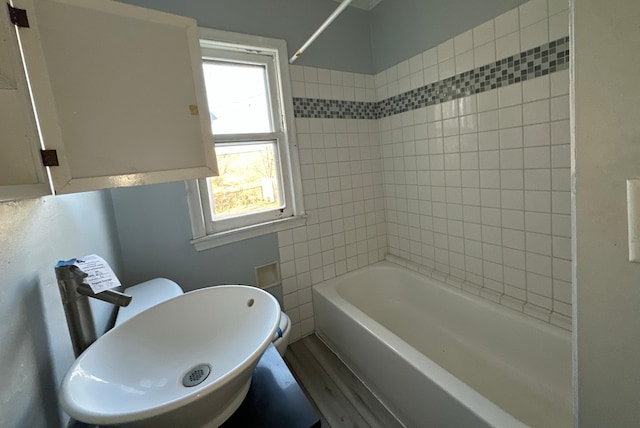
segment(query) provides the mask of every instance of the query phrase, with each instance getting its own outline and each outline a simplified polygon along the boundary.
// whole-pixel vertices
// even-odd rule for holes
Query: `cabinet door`
[[[62,193],[199,178],[217,174],[208,107],[206,100],[196,22],[191,19],[106,0],[14,0],[14,6],[26,10],[30,27],[18,29],[45,149],[56,149],[59,165],[50,168],[55,193]]]
[[[33,115],[28,88],[24,75],[15,29],[9,20],[7,7],[3,4],[0,8],[0,201],[39,197],[51,193],[46,173],[39,157],[39,141],[35,119]]]

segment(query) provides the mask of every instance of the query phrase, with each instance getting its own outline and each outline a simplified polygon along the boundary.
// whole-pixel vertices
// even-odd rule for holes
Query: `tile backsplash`
[[[306,227],[279,233],[285,309],[294,323],[293,340],[314,331],[310,286],[319,282],[385,258],[562,328],[571,330],[571,253],[568,36],[568,1],[534,0],[373,76],[297,66],[291,68],[305,202],[310,218]]]

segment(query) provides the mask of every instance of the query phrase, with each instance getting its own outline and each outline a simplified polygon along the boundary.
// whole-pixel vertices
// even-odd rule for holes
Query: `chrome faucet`
[[[94,293],[90,286],[83,281],[88,275],[75,265],[59,265],[55,267],[56,276],[62,300],[75,356],[77,357],[88,347],[97,340],[97,335],[94,321],[90,305],[89,298],[95,298],[118,306],[125,307],[131,302],[132,297],[114,290],[108,290],[98,293]]]

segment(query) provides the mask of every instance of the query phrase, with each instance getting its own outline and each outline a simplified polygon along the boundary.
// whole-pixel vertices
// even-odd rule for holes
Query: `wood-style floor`
[[[313,334],[290,345],[285,355],[285,360],[301,386],[320,414],[322,427],[335,428],[349,427],[396,428],[403,427],[394,417],[326,345]]]

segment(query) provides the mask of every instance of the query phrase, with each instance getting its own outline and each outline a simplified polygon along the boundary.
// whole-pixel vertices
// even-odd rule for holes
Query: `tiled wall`
[[[381,139],[384,164],[384,186],[389,253],[413,264],[416,269],[425,267],[435,271],[451,284],[564,328],[571,329],[571,276],[569,90],[567,54],[568,12],[566,3],[534,0],[375,76],[380,98],[392,96],[434,79],[451,81],[455,69],[459,88],[503,75],[506,81],[467,90],[456,98],[384,117],[380,121]],[[520,59],[522,63],[503,72],[495,69],[502,63],[506,66]],[[478,81],[473,78],[490,60],[487,75]],[[508,56],[510,60],[494,62]]]
[[[293,88],[303,172],[305,198],[312,222],[303,231],[281,233],[280,244],[285,282],[285,309],[293,317],[296,337],[313,331],[310,285],[355,268],[380,260],[383,256],[461,288],[566,329],[571,329],[570,172],[568,77],[568,1],[533,0],[374,76],[292,66]],[[362,195],[364,211],[345,210],[344,195]],[[323,225],[325,245],[318,247],[316,225]],[[339,224],[336,232],[327,228],[334,212]],[[348,244],[342,228],[352,231]],[[306,264],[315,254],[313,267]],[[316,255],[329,251],[327,258]],[[295,269],[300,257],[301,270]]]
[[[279,233],[280,258],[283,281],[284,309],[293,322],[292,341],[314,331],[311,285],[383,259],[387,249],[383,199],[381,147],[377,120],[297,118],[296,122],[305,208],[309,217],[306,226]],[[341,97],[374,98],[373,77],[304,67],[292,66],[292,75],[294,96],[304,96],[308,93],[315,94],[318,90]]]

